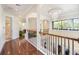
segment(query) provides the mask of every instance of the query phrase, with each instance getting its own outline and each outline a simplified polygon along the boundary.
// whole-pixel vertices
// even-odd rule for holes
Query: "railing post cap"
[[[78,44],[79,42],[79,37],[78,39]]]

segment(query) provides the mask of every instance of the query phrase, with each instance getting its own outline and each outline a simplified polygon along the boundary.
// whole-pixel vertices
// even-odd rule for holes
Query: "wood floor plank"
[[[44,55],[39,51],[32,45],[27,41],[25,40],[14,39],[16,40],[12,40],[5,43],[1,52],[1,55]],[[19,44],[19,42],[20,42],[20,43]]]

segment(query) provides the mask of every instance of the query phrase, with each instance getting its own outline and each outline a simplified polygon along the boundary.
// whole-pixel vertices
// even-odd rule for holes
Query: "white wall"
[[[19,37],[19,20],[15,15],[12,21],[12,39],[20,38]]]
[[[79,38],[79,31],[69,31],[69,30],[54,30],[54,29],[52,29],[52,24],[51,23],[49,24],[49,33],[51,33],[51,34],[60,35],[60,36],[71,37],[71,38]],[[75,17],[78,17],[79,18],[79,12],[78,9],[74,10],[72,9],[72,10],[68,10],[66,12],[62,12],[62,14],[59,15],[59,17],[56,20],[70,19],[70,18],[75,18]],[[79,44],[77,44],[78,42],[75,42],[74,46],[75,45],[75,50],[76,52],[79,52],[79,49],[78,49],[79,48]],[[49,19],[50,22],[52,22],[54,19]],[[44,14],[46,15],[46,13],[44,13],[45,11],[44,12],[41,12],[41,14],[43,13]],[[70,46],[72,46],[72,44],[71,43],[73,43],[70,41],[71,43],[70,43]],[[73,51],[70,49],[70,51]],[[48,15],[47,18],[48,18]],[[63,5],[62,5],[63,6]],[[64,7],[65,8],[65,7]],[[42,9],[43,10],[43,9]],[[45,9],[44,10],[45,10]],[[47,9],[46,10],[47,10]],[[56,17],[56,16],[55,16]],[[49,17],[50,18],[50,17]],[[70,47],[71,48],[71,47]]]
[[[79,38],[79,31],[75,31],[65,30],[53,30],[49,32],[56,35],[59,35],[68,37],[75,38]]]
[[[73,38],[79,38],[79,31],[75,31],[65,30],[55,30],[51,28],[51,29],[50,33],[54,33],[53,34],[65,36]],[[77,17],[79,17],[79,13],[78,10],[70,11],[70,10],[67,12],[62,14],[62,15],[61,19],[57,19],[59,20],[63,20],[66,19],[64,20],[69,19],[72,18],[70,19]]]
[[[79,19],[79,11],[77,10],[70,10],[67,12],[65,12],[61,14],[59,18],[60,18],[60,20],[73,18],[78,17]]]
[[[12,17],[12,39],[15,39],[19,37],[19,23],[18,25],[19,18],[15,15],[6,11],[5,12],[1,6],[0,4],[0,53],[5,42],[5,16],[9,16]]]
[[[12,22],[12,39],[15,39],[19,37],[19,26],[20,28],[19,23],[19,17],[17,17],[17,15],[13,13],[10,12],[12,11],[6,11],[4,10],[3,16],[5,17],[6,16],[10,16],[12,19],[11,18]]]
[[[0,53],[5,42],[4,37],[4,23],[3,25],[4,19],[2,17],[2,11],[3,13],[2,8],[0,4]]]

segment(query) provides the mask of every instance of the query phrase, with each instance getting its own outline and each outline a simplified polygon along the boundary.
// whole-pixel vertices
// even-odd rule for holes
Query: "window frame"
[[[79,31],[79,27],[78,29],[75,29],[74,25],[75,27],[75,24],[74,20],[76,19],[79,19],[79,18],[74,18],[70,19],[60,20],[52,21],[52,29],[59,30],[66,30],[75,31]],[[63,21],[71,21],[72,23],[71,24],[71,28],[70,29],[66,28],[68,29],[64,29],[63,25],[62,27]],[[54,22],[61,22],[61,29],[57,28],[53,28],[56,26],[54,26]]]

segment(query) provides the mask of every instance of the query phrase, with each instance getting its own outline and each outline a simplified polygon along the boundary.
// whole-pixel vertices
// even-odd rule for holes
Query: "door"
[[[46,20],[44,20],[43,23],[43,32],[48,33],[49,29],[49,25],[47,24],[50,23]]]
[[[7,40],[11,40],[12,38],[12,31],[11,26],[12,28],[11,23],[11,17],[7,16],[6,15],[5,26],[5,39]]]

